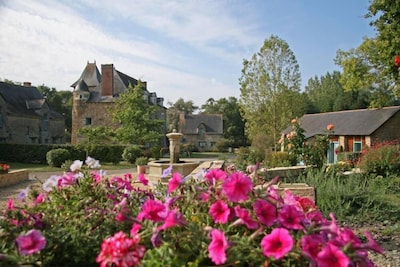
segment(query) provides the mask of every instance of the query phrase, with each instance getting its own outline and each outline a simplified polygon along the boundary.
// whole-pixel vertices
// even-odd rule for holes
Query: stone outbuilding
[[[26,82],[22,85],[18,85],[4,82],[0,82],[0,143],[25,144],[60,144],[65,143],[65,121],[64,116],[53,110],[47,101],[35,86],[31,86],[30,82]]]

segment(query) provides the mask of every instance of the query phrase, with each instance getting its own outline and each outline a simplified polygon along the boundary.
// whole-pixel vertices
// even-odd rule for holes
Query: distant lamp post
[[[400,67],[400,55],[396,55],[394,58],[394,64],[398,67]]]

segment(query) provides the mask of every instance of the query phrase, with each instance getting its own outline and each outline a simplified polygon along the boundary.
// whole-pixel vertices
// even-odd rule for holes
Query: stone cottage
[[[71,143],[77,144],[83,141],[83,137],[78,135],[78,130],[83,127],[94,126],[92,127],[103,126],[107,126],[117,128],[119,125],[112,121],[112,117],[109,111],[114,104],[119,95],[125,91],[129,85],[136,86],[139,81],[115,69],[113,64],[101,64],[101,74],[96,65],[96,62],[92,63],[88,62],[79,79],[70,86],[74,88],[73,93],[72,126]],[[160,119],[166,122],[166,109],[163,104],[164,99],[160,97],[154,92],[147,91],[147,83],[142,81],[144,88],[144,94],[149,105],[154,105],[158,107],[156,115],[156,119]],[[166,130],[166,123],[163,128],[162,136],[165,136]],[[167,145],[163,138],[161,146]]]
[[[309,140],[318,135],[323,134],[329,124],[334,124],[334,133],[331,138],[330,148],[328,152],[328,163],[333,163],[337,162],[337,153],[334,151],[338,149],[343,152],[349,152],[358,153],[366,146],[370,146],[375,143],[385,141],[400,141],[400,106],[393,106],[374,109],[365,109],[351,110],[313,114],[307,114],[299,119],[300,126],[305,130],[305,137]],[[284,132],[288,133],[290,130],[289,128]]]
[[[25,144],[60,144],[65,142],[64,133],[65,135],[65,120],[63,116],[52,109],[46,100],[36,87],[32,86],[30,82],[26,82],[22,85],[18,85],[2,82],[0,82],[0,143]]]
[[[183,135],[182,143],[187,144],[191,144],[196,146],[199,151],[212,151],[218,141],[222,138],[224,134],[223,129],[223,114],[186,114],[182,112],[179,119],[179,130]]]

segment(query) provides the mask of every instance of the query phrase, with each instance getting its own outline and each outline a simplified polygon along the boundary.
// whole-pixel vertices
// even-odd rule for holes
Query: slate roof
[[[87,86],[90,87],[94,87],[98,85],[101,81],[101,75],[96,65],[96,63],[90,63],[88,62],[86,66],[79,79],[72,84],[71,87],[75,88],[76,86],[80,81],[80,80],[84,80]]]
[[[182,133],[187,134],[198,134],[197,130],[200,125],[203,124],[205,125],[207,134],[223,134],[223,115],[221,114],[185,114],[184,117],[184,125],[182,125],[182,130],[181,128]]]
[[[334,135],[357,135],[368,136],[372,134],[387,121],[397,113],[400,111],[400,106],[393,106],[391,107],[387,107],[376,109],[365,109],[341,111],[335,112],[312,114],[307,114],[299,119],[300,126],[304,129],[306,138],[308,138],[319,134],[323,134],[328,124],[332,124],[335,126],[334,131]],[[288,129],[284,130],[286,134]]]
[[[134,87],[138,84],[138,80],[136,80],[136,79],[129,76],[117,70],[116,71],[117,73],[123,82],[126,88],[127,86],[128,88],[130,82],[133,87]]]
[[[18,115],[18,114],[28,116],[40,116],[35,112],[42,108],[47,104],[45,99],[36,87],[30,86],[24,86],[11,84],[3,82],[0,82],[0,96],[4,99],[7,104],[7,111],[9,114]],[[50,110],[49,118],[63,118],[62,115],[54,111]]]

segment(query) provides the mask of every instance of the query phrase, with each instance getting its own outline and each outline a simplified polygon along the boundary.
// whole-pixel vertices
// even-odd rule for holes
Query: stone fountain
[[[175,129],[173,132],[166,134],[166,135],[169,140],[169,146],[170,156],[169,160],[158,160],[149,162],[148,165],[149,167],[147,176],[152,180],[165,180],[171,177],[162,177],[163,171],[171,166],[172,166],[172,172],[170,173],[178,172],[184,177],[192,173],[192,171],[198,167],[200,163],[199,161],[183,160],[185,161],[179,159],[181,142],[183,135],[182,133],[178,133]]]

